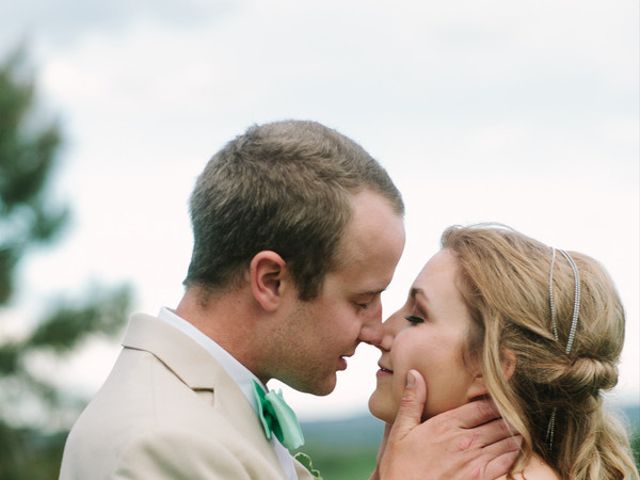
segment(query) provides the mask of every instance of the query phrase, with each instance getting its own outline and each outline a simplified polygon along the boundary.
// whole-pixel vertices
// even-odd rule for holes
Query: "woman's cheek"
[[[399,408],[406,384],[407,375],[408,369],[401,368],[396,370],[394,366],[393,387],[393,399],[397,410]]]

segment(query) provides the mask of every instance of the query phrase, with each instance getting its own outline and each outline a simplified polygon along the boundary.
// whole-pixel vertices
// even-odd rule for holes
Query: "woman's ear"
[[[469,387],[467,393],[467,400],[468,402],[482,398],[488,396],[488,390],[485,384],[484,378],[479,363],[476,360],[477,366],[472,374],[473,378],[472,382]]]
[[[502,356],[501,361],[503,372],[504,377],[506,380],[510,380],[514,373],[516,368],[517,359],[515,354],[512,350],[504,348],[502,352]]]
[[[473,380],[467,392],[467,399],[470,401],[487,396],[489,392],[488,392],[480,366],[478,365],[476,370],[473,374]],[[503,349],[501,362],[504,378],[508,381],[512,377],[515,371],[517,360],[515,354],[510,349]]]
[[[252,259],[250,263],[249,274],[250,285],[252,294],[257,303],[265,310],[269,312],[273,312],[277,309],[281,302],[284,289],[283,281],[288,276],[286,261],[278,254],[272,251],[265,250],[257,253]]]

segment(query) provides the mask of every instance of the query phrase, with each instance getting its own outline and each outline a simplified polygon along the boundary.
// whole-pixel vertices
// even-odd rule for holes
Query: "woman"
[[[611,280],[600,264],[585,255],[557,250],[502,226],[481,226],[451,227],[442,235],[442,250],[428,262],[413,284],[405,305],[385,322],[376,388],[369,401],[371,413],[388,423],[393,423],[408,369],[417,369],[426,380],[428,395],[423,416],[427,418],[480,397],[491,396],[506,421],[523,437],[522,450],[507,479],[638,479],[625,430],[604,412],[601,393],[617,383],[617,366],[624,339],[624,311]]]

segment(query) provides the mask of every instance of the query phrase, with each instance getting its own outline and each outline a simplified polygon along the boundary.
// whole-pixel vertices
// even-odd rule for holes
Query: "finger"
[[[383,436],[380,445],[378,449],[378,452],[376,458],[378,464],[384,454],[391,426],[389,423],[385,423],[385,426]]]
[[[522,440],[522,436],[517,436],[506,438],[498,442],[496,442],[480,450],[482,453],[473,463],[480,466],[472,469],[474,478],[478,477],[484,480],[492,480],[500,478],[509,472],[513,464],[516,460],[520,452]]]
[[[484,447],[505,439],[511,438],[514,434],[505,421],[500,418],[499,419],[493,420],[470,430],[473,434],[473,438],[475,439],[475,444]]]
[[[388,442],[392,442],[397,441],[405,437],[408,432],[414,428],[420,423],[425,402],[426,402],[426,385],[422,376],[415,370],[410,370],[407,374],[407,382],[400,403],[397,415],[389,433]]]
[[[500,414],[491,400],[485,399],[468,403],[447,412],[445,414],[453,419],[458,427],[469,429],[474,428],[496,419],[501,418]]]
[[[386,423],[385,424],[382,440],[383,445],[387,440],[389,436],[390,431],[392,427],[392,424]]]
[[[490,460],[486,466],[483,477],[484,480],[495,480],[507,474],[518,457],[519,449],[514,451],[508,451]]]
[[[520,451],[523,439],[520,435],[513,435],[492,443],[482,448],[483,455],[488,455],[492,457],[498,457],[504,454],[509,453],[516,452],[516,453]]]

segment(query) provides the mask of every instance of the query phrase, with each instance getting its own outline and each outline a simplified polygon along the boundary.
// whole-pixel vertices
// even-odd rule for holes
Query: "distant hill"
[[[306,439],[321,441],[329,441],[336,445],[360,443],[362,445],[378,445],[382,436],[384,426],[382,422],[368,413],[363,413],[342,419],[333,420],[302,422],[303,429]],[[630,431],[640,431],[640,403],[636,404],[608,405],[608,409],[628,426]]]
[[[629,404],[618,406],[611,406],[610,410],[620,418],[627,426],[630,432],[636,432],[640,431],[640,403],[638,404]]]
[[[308,422],[303,422],[302,426],[305,438],[305,444],[300,450],[310,455],[313,460],[314,466],[320,470],[325,480],[360,480],[368,478],[375,466],[375,461],[377,450],[381,440],[384,426],[382,422],[367,413],[343,419]]]
[[[303,422],[302,426],[305,438],[310,442],[326,442],[338,447],[348,445],[373,446],[377,448],[382,437],[384,426],[383,422],[366,413],[338,420]]]
[[[302,423],[306,444],[300,449],[312,457],[315,467],[319,469],[326,480],[357,480],[366,479],[373,470],[378,446],[381,440],[384,426],[382,422],[367,413],[337,420],[315,421]],[[640,401],[638,404],[616,405],[608,405],[609,409],[617,415],[626,425],[630,434],[638,437],[640,430]]]

